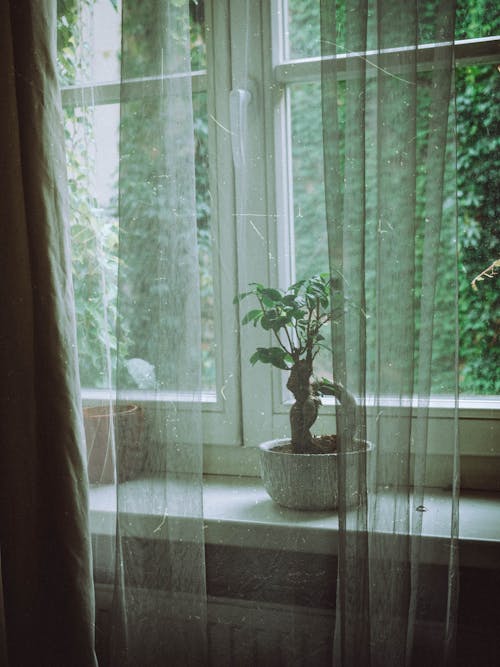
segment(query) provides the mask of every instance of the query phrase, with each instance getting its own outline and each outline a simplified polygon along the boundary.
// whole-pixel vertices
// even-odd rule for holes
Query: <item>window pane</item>
[[[325,222],[325,209],[321,104],[321,85],[315,82],[290,86],[292,129],[292,158],[294,205],[294,222],[297,280],[325,270],[328,265],[327,236]]]
[[[193,71],[205,69],[207,65],[206,56],[205,25],[205,5],[204,0],[190,0],[190,14],[191,46],[191,67]]]
[[[460,297],[460,374],[461,392],[469,394],[500,394],[498,332],[500,328],[500,296],[494,281],[484,281],[476,293],[471,288],[471,279],[500,255],[500,234],[496,217],[499,202],[496,184],[500,143],[497,114],[500,91],[500,77],[495,66],[457,68],[456,82],[458,119],[457,124],[458,205],[461,260],[459,279]],[[328,269],[327,242],[325,222],[322,147],[321,99],[319,83],[290,84],[294,229],[296,274],[299,279]],[[436,328],[436,339],[433,353],[436,372],[433,376],[433,393],[448,394],[453,388],[453,365],[449,343],[455,323],[445,316]],[[436,294],[438,314],[450,312],[450,301],[453,297],[453,239],[442,237],[441,246],[445,251],[440,260],[441,286]],[[427,148],[426,129],[427,103],[425,92],[419,102],[417,154],[425,155]],[[417,174],[417,224],[422,224],[423,201],[425,196],[425,173]],[[372,195],[377,188],[367,183],[367,216],[373,216],[374,204]],[[374,260],[369,251],[377,244],[367,238],[367,271],[371,270]],[[340,83],[338,101],[342,126],[343,87]],[[454,199],[451,191],[446,214],[453,214]],[[426,73],[420,74],[420,89],[425,91]],[[325,355],[321,364],[328,367],[329,359]],[[368,162],[368,175],[375,173]],[[450,152],[450,165],[455,160]],[[370,312],[370,293],[367,306]],[[422,253],[417,247],[417,258]]]
[[[118,206],[119,140],[122,144],[121,189],[122,221],[127,228],[129,218],[135,215],[139,226],[146,232],[154,227],[159,212],[146,204],[155,199],[154,156],[158,133],[158,116],[154,98],[143,99],[138,88],[139,99],[134,100],[133,89],[128,90],[127,103],[90,106],[66,106],[64,110],[66,146],[69,179],[73,266],[81,381],[86,388],[107,388],[116,381],[108,369],[114,369],[113,354],[116,347],[116,326],[120,325],[122,350],[126,348],[127,357],[148,363],[147,342],[143,325],[149,319],[138,302],[117,323],[116,310],[118,266]],[[120,39],[120,16],[112,0],[100,0],[75,3],[69,0],[58,0],[58,59],[61,85],[119,80],[117,61]],[[208,176],[208,124],[206,91],[193,93],[196,193],[196,213],[198,232],[202,323],[202,384],[204,390],[215,391],[214,310],[211,218]],[[190,4],[192,68],[199,69],[205,65],[203,2]],[[154,44],[145,40],[146,23],[139,22],[146,5],[132,3],[137,15],[132,40],[138,39],[141,52],[137,59],[138,77],[158,59],[148,57]],[[148,389],[147,382],[140,373],[128,373],[120,379],[121,386]],[[84,93],[76,89],[75,96],[84,100]],[[126,157],[133,153],[133,163]]]
[[[121,33],[121,16],[119,4],[116,0],[57,0],[58,24],[58,60],[61,85],[73,85],[94,84],[119,80],[120,69],[119,52]]]
[[[164,14],[168,12],[169,2],[129,2],[125,4],[126,12],[123,16],[123,25],[127,40],[128,48],[133,50],[134,56],[134,63],[129,63],[127,67],[127,77],[132,78],[162,76],[162,60],[159,56],[163,48],[165,19]],[[189,14],[191,41],[191,67],[193,71],[206,68],[206,53],[204,23],[204,0],[189,0]],[[98,0],[100,4],[106,0]]]
[[[457,0],[457,14],[455,30],[455,38],[458,40],[478,38],[498,35],[500,31],[500,14],[498,10],[498,4],[497,0]]]
[[[462,391],[474,394],[500,394],[500,339],[500,294],[498,278],[481,282],[477,291],[471,290],[471,280],[500,256],[500,228],[498,222],[500,203],[498,176],[500,172],[500,137],[498,115],[500,100],[500,75],[495,65],[457,68],[456,79],[457,98],[458,184],[458,207],[460,231],[460,275],[461,371]]]
[[[320,4],[319,0],[310,0],[306,1],[298,0],[284,0],[284,3],[287,7],[287,16],[288,20],[284,30],[288,30],[289,52],[285,57],[293,59],[319,56],[321,54],[320,39]]]
[[[296,59],[321,56],[320,27],[320,0],[283,0],[286,22],[285,28],[288,38],[288,51],[285,55],[285,59]],[[498,34],[500,21],[497,2],[493,0],[458,0],[455,34],[457,40],[485,37]],[[436,17],[440,0],[425,0],[419,3],[419,16],[418,43],[423,44],[439,41],[436,35]],[[345,0],[337,0],[336,7],[337,37],[336,41],[337,53],[341,54],[345,52]],[[391,46],[402,46],[408,43],[408,39],[404,38],[404,30],[395,31],[395,43]],[[376,3],[371,1],[368,5],[368,23],[376,21]],[[367,45],[368,50],[378,48],[375,42]],[[367,34],[375,34],[376,31],[369,30]],[[398,31],[402,39],[397,39]]]
[[[88,107],[65,108],[65,130],[70,200],[73,276],[76,306],[77,329],[81,384],[85,387],[100,388],[109,386],[111,379],[107,374],[112,366],[110,354],[116,349],[115,321],[117,288],[118,224],[116,206],[116,182],[118,162],[118,142],[119,108],[116,104],[92,108]]]

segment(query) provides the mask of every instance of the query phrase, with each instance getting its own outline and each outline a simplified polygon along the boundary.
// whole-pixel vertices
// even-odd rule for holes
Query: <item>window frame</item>
[[[234,233],[231,225],[225,223],[233,218],[234,204],[234,182],[231,164],[231,143],[225,128],[229,127],[229,114],[230,70],[228,12],[224,4],[208,0],[206,10],[207,21],[206,44],[208,58],[211,62],[224,63],[222,67],[190,72],[193,93],[206,92],[209,120],[217,131],[209,133],[209,154],[216,159],[210,159],[209,174],[212,208],[214,283],[214,298],[219,307],[214,310],[216,349],[216,386],[213,392],[202,392],[202,420],[204,439],[207,445],[232,446],[241,440],[241,420],[238,363],[238,337],[232,334],[239,328],[232,302],[235,292],[229,285],[235,286],[236,259]],[[95,106],[119,103],[123,100],[157,95],[164,79],[158,75],[120,82],[113,81],[61,86],[61,106]],[[175,401],[181,411],[190,412],[192,399],[172,392],[157,393],[145,390],[120,390],[120,399],[135,402],[147,410],[158,407],[164,402]],[[83,405],[88,406],[113,400],[114,390],[81,387]]]
[[[269,336],[251,327],[239,327],[241,319],[238,305],[232,304],[235,294],[246,290],[248,283],[254,280],[284,286],[293,278],[292,259],[294,255],[292,225],[291,151],[289,131],[290,105],[285,86],[295,82],[319,80],[321,57],[283,61],[287,37],[283,27],[283,0],[262,0],[258,2],[243,0],[205,0],[207,60],[214,64],[206,71],[192,72],[193,92],[206,90],[208,95],[209,139],[209,179],[212,196],[212,218],[215,302],[219,305],[215,312],[217,385],[215,393],[205,394],[202,406],[206,472],[210,474],[258,475],[257,445],[266,439],[287,436],[289,403],[283,390],[283,373],[262,364],[253,367],[247,362],[257,345],[268,345]],[[448,456],[442,445],[458,430],[461,446],[462,480],[468,488],[498,489],[500,474],[500,397],[460,397],[457,425],[452,400],[431,398],[429,452],[437,466],[432,484],[444,483],[439,474],[439,457]],[[120,102],[120,93],[131,96],[153,94],[161,82],[160,77],[128,81],[121,87],[117,82],[65,87],[62,91],[62,104],[107,104]],[[231,91],[248,90],[251,94],[245,128],[245,183],[233,161],[234,129],[231,125]],[[497,62],[500,38],[496,37],[456,41],[455,47],[456,66]],[[123,394],[147,408],[158,403],[146,392],[136,391]],[[110,395],[108,391],[82,389],[84,401],[89,404]],[[318,429],[334,417],[334,405],[325,405],[318,420]],[[419,47],[419,67],[424,68],[434,45]],[[244,46],[247,34],[251,34],[254,41],[246,59]]]
[[[262,154],[266,156],[267,184],[274,184],[274,189],[267,188],[268,254],[271,258],[266,271],[263,266],[259,277],[267,276],[273,284],[284,287],[293,280],[292,260],[293,256],[291,163],[290,128],[290,102],[285,88],[291,83],[317,81],[321,79],[321,57],[284,60],[287,36],[283,26],[286,18],[285,3],[281,0],[265,0],[259,4],[262,14],[257,17],[257,8],[252,8],[255,15],[251,37],[261,36],[262,70],[261,83],[263,115],[260,143]],[[444,473],[447,465],[440,465],[440,459],[451,457],[444,443],[453,441],[454,433],[458,428],[463,483],[467,488],[499,489],[500,455],[500,396],[460,397],[458,403],[458,423],[455,422],[455,399],[451,397],[432,396],[429,405],[429,454],[432,458],[431,486],[447,483]],[[271,388],[271,402],[267,393],[257,397],[243,411],[244,448],[250,449],[263,440],[287,436],[288,432],[288,414],[291,403],[284,390],[283,373],[269,366],[257,365],[252,374],[249,363],[245,369],[244,363],[259,344],[266,345],[265,336],[251,327],[243,327],[242,332],[242,391],[247,392],[257,383]],[[500,50],[500,36],[455,41],[454,48],[455,66],[497,63]],[[428,44],[418,47],[419,69],[427,69],[438,44]],[[322,409],[315,429],[321,431],[322,424],[331,424],[336,410],[331,402]],[[403,49],[397,48],[382,54],[385,59],[397,54]],[[244,238],[246,248],[255,248],[251,235]],[[239,291],[244,291],[249,281],[241,280],[241,270]],[[367,407],[368,419],[374,417],[374,408]],[[338,56],[343,63],[356,54]],[[257,68],[249,66],[248,77],[252,76]],[[368,52],[371,58],[378,58],[377,52]],[[273,59],[263,57],[272,51]],[[286,248],[284,254],[279,255],[279,248]],[[260,108],[253,113],[262,113]]]

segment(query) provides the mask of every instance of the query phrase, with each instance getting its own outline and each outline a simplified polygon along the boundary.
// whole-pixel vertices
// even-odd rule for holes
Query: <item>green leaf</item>
[[[263,316],[263,311],[260,309],[254,309],[250,311],[243,317],[242,322],[243,325],[247,324],[250,322],[255,321],[254,324],[257,324],[257,320]]]
[[[257,348],[257,349],[250,359],[250,362],[253,366],[258,360],[262,363],[270,364],[281,370],[290,370],[290,367],[287,362],[292,363],[292,358],[286,351],[278,347],[271,347],[269,348]]]
[[[297,295],[305,283],[307,281],[303,280],[301,280],[295,283],[290,287],[290,291]]]
[[[263,329],[267,331],[273,329],[273,325],[276,319],[277,315],[277,311],[278,310],[274,309],[265,310],[260,322]]]
[[[304,321],[304,319],[306,315],[306,311],[299,309],[297,310],[292,311],[290,315],[296,320],[299,325],[303,319]]]
[[[280,291],[273,288],[265,288],[259,291],[264,300],[269,300],[273,303],[278,303],[282,301],[283,297],[282,293]]]
[[[260,360],[260,355],[259,348],[250,358],[250,363],[252,366],[255,365],[256,362]]]
[[[264,312],[264,314],[260,322],[263,329],[267,331],[272,330],[276,332],[285,327],[291,324],[291,316],[288,314],[283,315],[283,311],[273,308]]]
[[[241,293],[236,295],[233,300],[233,304],[236,304],[240,302],[241,300],[250,295],[254,293],[250,292],[244,292],[246,293]]]
[[[317,389],[320,394],[326,395],[335,396],[337,392],[334,385],[328,378],[322,377],[317,383]]]
[[[289,358],[289,355],[281,348],[277,347],[268,348],[269,358],[269,363],[278,368],[282,370],[289,370],[289,367],[284,359]]]
[[[285,306],[294,309],[300,307],[302,301],[303,304],[303,300],[299,299],[296,295],[292,294],[287,294],[283,297],[282,301]]]

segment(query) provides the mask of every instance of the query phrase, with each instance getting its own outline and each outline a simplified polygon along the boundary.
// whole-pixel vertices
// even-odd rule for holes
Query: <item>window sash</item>
[[[207,446],[215,450],[221,445],[255,445],[260,441],[287,433],[289,404],[283,395],[282,374],[267,367],[252,368],[247,361],[256,344],[253,331],[247,330],[240,340],[232,300],[235,293],[244,291],[253,274],[267,277],[278,284],[288,284],[293,253],[293,236],[290,232],[290,148],[286,138],[287,96],[282,93],[289,84],[321,80],[321,57],[285,61],[280,55],[284,52],[281,26],[269,2],[247,4],[241,0],[206,1],[208,59],[217,67],[176,76],[191,76],[193,92],[207,91],[209,96],[209,116],[212,123],[209,139],[211,182],[219,184],[214,190],[213,233],[217,264],[214,278],[219,310],[215,313],[218,323],[217,392],[202,394]],[[259,81],[259,90],[265,91],[252,111],[250,137],[256,136],[255,152],[267,156],[261,169],[251,168],[246,185],[245,198],[255,203],[253,227],[236,222],[238,202],[231,157],[229,93],[250,79]],[[156,94],[165,77],[146,77],[127,81],[63,87],[61,95],[63,106],[101,105]],[[497,396],[496,397],[461,398],[459,402],[459,419],[464,428],[482,434],[480,443],[470,445],[475,454],[498,457],[500,437],[500,400]],[[498,60],[500,37],[494,36],[454,42],[455,66],[492,63]],[[244,51],[241,47],[247,10],[252,25],[259,26],[260,49],[252,49],[249,62],[244,62]],[[414,46],[360,54],[341,54],[336,57],[344,71],[349,58],[362,56],[377,64],[381,58],[391,60]],[[431,418],[451,422],[453,409],[444,397],[432,397],[429,404]],[[431,66],[435,50],[450,44],[430,44],[417,46],[418,67],[423,70]],[[319,422],[332,419],[334,404],[325,404]],[[146,393],[136,391],[133,399],[146,405],[154,399]],[[95,390],[84,390],[85,401],[98,400]],[[286,168],[278,175],[275,166],[277,152]],[[174,396],[155,396],[154,401],[171,400]],[[274,59],[265,58],[272,46]],[[266,244],[266,252],[262,252],[261,236]]]
[[[438,49],[449,48],[451,41],[442,43],[428,44],[344,54],[324,58],[318,57],[282,61],[274,67],[276,83],[283,85],[294,83],[301,83],[321,80],[321,67],[323,62],[336,61],[338,76],[342,80],[342,74],[346,75],[347,63],[350,59],[363,58],[367,60],[368,66],[373,65],[375,69],[381,67],[390,67],[391,71],[395,71],[394,64],[398,63],[400,55],[417,50],[417,70],[422,71],[429,70],[432,66]],[[500,50],[500,36],[493,36],[484,38],[465,40],[459,40],[453,43],[454,58],[456,66],[497,63]]]

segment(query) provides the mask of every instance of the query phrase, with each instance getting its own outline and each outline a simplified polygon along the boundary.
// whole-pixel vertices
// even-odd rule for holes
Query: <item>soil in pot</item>
[[[313,441],[314,451],[310,452],[312,454],[316,454],[337,453],[337,445],[336,434],[330,435],[314,436]],[[286,453],[294,454],[290,441],[283,445],[277,445],[274,450]]]

